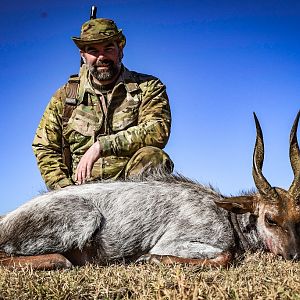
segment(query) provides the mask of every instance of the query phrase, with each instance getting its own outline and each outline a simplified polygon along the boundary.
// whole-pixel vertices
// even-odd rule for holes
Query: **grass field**
[[[274,258],[271,254],[247,254],[245,258],[227,269],[211,269],[192,266],[186,266],[176,265],[172,266],[152,265],[113,265],[108,267],[90,266],[68,270],[46,271],[32,271],[29,267],[17,271],[0,268],[0,299],[108,299],[300,299],[300,262],[287,262],[279,258]]]

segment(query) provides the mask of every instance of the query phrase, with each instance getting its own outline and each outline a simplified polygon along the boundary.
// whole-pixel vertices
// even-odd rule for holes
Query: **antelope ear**
[[[244,196],[232,197],[224,198],[217,200],[215,200],[215,202],[218,206],[223,208],[234,213],[240,214],[247,213],[247,212],[254,213],[256,204],[256,196],[254,195]]]

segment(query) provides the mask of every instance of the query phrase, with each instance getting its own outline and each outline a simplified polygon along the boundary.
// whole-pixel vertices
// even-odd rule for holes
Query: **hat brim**
[[[85,46],[99,43],[106,42],[112,40],[120,40],[122,44],[122,47],[124,47],[126,42],[125,36],[123,35],[121,29],[119,32],[114,35],[106,37],[102,37],[98,39],[92,39],[86,40],[82,39],[79,37],[73,37],[71,38],[76,45],[80,50],[84,50]]]

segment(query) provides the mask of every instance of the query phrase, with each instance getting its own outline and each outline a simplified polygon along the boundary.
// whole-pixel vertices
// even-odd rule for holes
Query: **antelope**
[[[161,175],[142,180],[101,182],[69,187],[44,194],[29,201],[0,219],[0,264],[8,267],[30,265],[35,269],[44,269],[67,268],[73,266],[80,266],[90,263],[105,265],[112,263],[147,262],[156,262],[168,264],[180,263],[215,266],[227,266],[235,256],[248,250],[256,251],[260,250],[269,251],[288,260],[299,260],[300,250],[300,154],[297,138],[297,130],[300,113],[296,117],[290,133],[290,160],[294,175],[294,179],[288,191],[277,187],[272,187],[263,175],[264,146],[262,130],[255,114],[256,140],[253,156],[253,178],[257,189],[256,193],[231,197],[225,197],[213,189],[192,181],[180,175]]]

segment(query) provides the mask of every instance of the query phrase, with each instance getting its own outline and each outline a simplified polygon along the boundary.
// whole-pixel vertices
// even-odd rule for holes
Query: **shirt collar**
[[[131,94],[136,92],[140,90],[140,88],[136,80],[131,71],[129,71],[123,64],[122,66],[121,73],[116,82],[113,91],[120,87],[120,86],[124,86],[125,90],[129,93]],[[79,78],[80,76],[80,81],[77,99],[78,99],[78,104],[82,102],[86,93],[93,94],[91,95],[95,95],[97,94],[94,89],[91,83],[90,78],[90,73],[88,68],[87,65],[83,64],[80,69]]]

